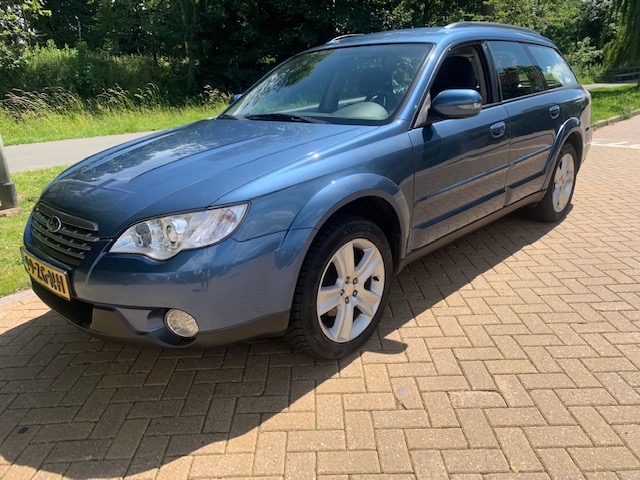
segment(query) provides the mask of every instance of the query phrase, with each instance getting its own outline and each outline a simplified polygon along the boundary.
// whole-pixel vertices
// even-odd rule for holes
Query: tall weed
[[[94,98],[83,100],[79,94],[66,91],[60,88],[46,88],[39,92],[28,92],[21,90],[12,90],[0,102],[0,128],[5,144],[27,143],[67,138],[73,138],[169,128],[215,115],[219,111],[229,102],[230,96],[208,86],[198,95],[182,102],[182,105],[172,105],[167,96],[156,84],[150,84],[133,92],[116,85],[101,92]]]
[[[58,87],[46,88],[39,92],[26,92],[22,90],[16,89],[6,94],[5,99],[0,101],[0,109],[4,114],[17,121],[25,121],[31,118],[41,117],[56,114],[71,114],[83,112],[86,108],[83,100],[76,94],[64,90]]]

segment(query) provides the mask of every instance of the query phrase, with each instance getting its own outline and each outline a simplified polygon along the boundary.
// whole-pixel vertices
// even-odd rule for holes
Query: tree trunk
[[[196,26],[196,11],[195,0],[182,0],[178,3],[180,4],[181,18],[183,26],[183,41],[185,49],[185,55],[188,61],[187,80],[187,90],[192,93],[195,89],[195,85],[196,81],[195,76],[195,66],[196,58],[194,46],[194,33]]]
[[[486,3],[482,5],[481,10],[481,15],[490,19],[492,19],[495,15],[495,11],[496,9],[494,4],[486,4]]]
[[[423,26],[427,26],[430,19],[430,11],[431,9],[430,0],[425,0],[424,2],[422,16],[422,22]]]

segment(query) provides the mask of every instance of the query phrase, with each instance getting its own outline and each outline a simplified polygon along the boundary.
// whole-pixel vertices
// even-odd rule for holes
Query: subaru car
[[[45,303],[83,331],[105,340],[159,347],[208,347],[260,337],[284,335],[296,350],[325,358],[338,358],[360,349],[376,328],[389,294],[392,277],[410,262],[495,219],[522,208],[536,221],[559,222],[568,214],[579,171],[591,143],[590,100],[553,42],[533,31],[499,24],[464,22],[438,27],[341,36],[286,60],[240,96],[219,116],[150,135],[91,156],[65,171],[45,188],[26,225],[22,258],[36,293]]]

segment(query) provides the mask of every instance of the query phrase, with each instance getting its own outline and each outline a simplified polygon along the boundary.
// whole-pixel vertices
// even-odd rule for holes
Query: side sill
[[[539,192],[535,193],[501,209],[459,229],[435,241],[409,253],[404,259],[400,261],[396,269],[396,274],[400,273],[403,268],[414,261],[477,229],[481,228],[494,221],[526,205],[537,203],[545,196],[545,190]]]

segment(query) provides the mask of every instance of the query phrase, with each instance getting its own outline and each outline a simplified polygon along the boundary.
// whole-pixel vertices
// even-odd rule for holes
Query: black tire
[[[552,177],[544,197],[541,201],[534,205],[527,208],[527,211],[530,217],[536,220],[544,222],[555,223],[564,219],[571,207],[571,201],[575,189],[578,160],[576,151],[572,144],[566,142],[560,152],[553,168]],[[554,192],[558,189],[559,184],[563,184],[565,189],[570,188],[568,192],[565,191],[562,197],[554,196]],[[569,170],[571,172],[570,178],[566,175]],[[568,170],[566,167],[566,162],[570,162]]]
[[[377,225],[367,219],[353,215],[344,215],[331,220],[316,236],[303,263],[294,295],[289,326],[285,337],[295,350],[325,359],[337,359],[354,352],[368,340],[378,324],[387,300],[393,269],[392,255],[385,235]],[[342,261],[353,254],[355,278],[343,274],[349,270]],[[318,306],[321,282],[328,291],[324,306]],[[332,309],[322,314],[318,311],[333,303],[337,303]],[[372,259],[367,269],[371,274],[363,272],[366,258]],[[379,298],[378,306],[370,300]],[[341,335],[348,330],[349,336]],[[339,269],[343,270],[342,276]]]

